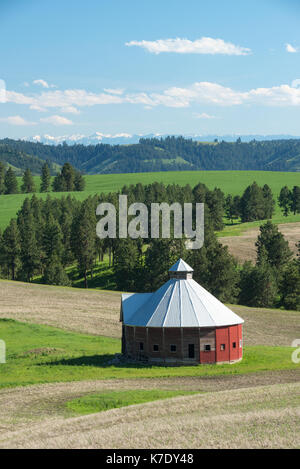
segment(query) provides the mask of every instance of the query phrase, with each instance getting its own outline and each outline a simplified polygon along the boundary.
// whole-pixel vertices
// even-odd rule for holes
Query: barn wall
[[[181,362],[202,363],[229,362],[236,361],[242,358],[243,351],[242,344],[242,325],[216,328],[152,328],[125,326],[123,327],[122,348],[123,353],[132,358],[142,360],[148,358],[153,361]],[[189,344],[194,345],[194,358],[189,358]],[[171,345],[176,345],[176,351],[171,353]],[[210,351],[205,350],[205,345],[210,345]],[[158,351],[154,351],[154,345],[158,345]],[[141,350],[140,343],[143,343],[143,350]],[[236,347],[232,347],[235,341]]]
[[[216,329],[216,362],[229,362],[236,361],[242,358],[242,343],[239,342],[242,341],[242,325],[234,325],[236,326],[222,327]],[[225,350],[222,350],[222,346],[225,346]],[[233,346],[235,342],[235,347]]]
[[[193,361],[198,361],[199,363],[200,351],[200,347],[199,328],[182,328],[183,346],[183,359],[187,359]],[[189,356],[189,344],[193,344],[194,346],[194,359],[190,359]]]
[[[216,350],[215,329],[213,328],[204,328],[200,329],[200,363],[214,363],[216,360]],[[206,345],[209,345],[211,350],[209,351],[206,350]]]

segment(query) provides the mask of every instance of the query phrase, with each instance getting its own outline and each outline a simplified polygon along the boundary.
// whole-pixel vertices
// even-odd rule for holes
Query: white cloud
[[[44,88],[54,88],[55,86],[56,85],[52,85],[48,84],[48,82],[42,79],[37,79],[33,81],[33,84],[41,86]]]
[[[195,118],[200,119],[216,119],[216,116],[210,115],[206,113],[195,113],[193,114]]]
[[[4,80],[0,79],[0,103],[5,103],[6,101],[6,85]]]
[[[76,107],[72,106],[66,106],[62,108],[61,107],[61,112],[65,113],[76,114],[80,114],[80,112]]]
[[[292,44],[287,43],[286,46],[286,51],[290,53],[297,53],[299,49],[294,47],[295,46],[290,45]]]
[[[142,47],[152,53],[157,54],[165,52],[170,52],[182,54],[186,54],[190,53],[195,54],[209,54],[240,55],[248,55],[251,53],[251,49],[238,46],[220,39],[215,39],[208,37],[203,37],[194,41],[182,38],[168,39],[161,39],[153,41],[131,41],[124,44],[129,47],[134,46]]]
[[[222,106],[233,106],[247,104],[254,104],[264,106],[300,106],[300,87],[295,85],[295,81],[290,85],[285,84],[267,88],[258,88],[242,91],[211,82],[197,82],[185,87],[171,87],[156,93],[143,92],[133,93],[126,93],[122,95],[103,93],[98,94],[79,89],[67,90],[44,91],[39,94],[27,95],[12,91],[6,91],[6,102],[27,105],[33,110],[42,111],[49,111],[55,108],[57,112],[79,114],[78,108],[114,104],[135,104],[142,105],[148,109],[159,106],[178,108],[185,108],[195,104],[210,104]],[[61,116],[60,120],[54,119],[57,125],[70,125],[71,121]]]
[[[14,116],[10,116],[5,118],[0,118],[0,122],[6,123],[12,125],[22,126],[35,125],[35,122],[26,121],[25,119],[18,115]]]
[[[45,118],[41,118],[40,120],[41,122],[50,124],[58,126],[65,125],[73,125],[73,122],[62,116],[55,115]]]
[[[124,89],[122,89],[116,88],[118,89],[110,88],[105,88],[104,91],[109,94],[122,95],[124,93]]]

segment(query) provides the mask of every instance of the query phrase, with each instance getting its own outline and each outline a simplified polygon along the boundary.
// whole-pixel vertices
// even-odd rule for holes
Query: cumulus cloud
[[[56,126],[69,125],[73,125],[73,122],[70,120],[62,116],[57,115],[53,115],[46,118],[42,118],[39,120],[43,123],[51,124]]]
[[[52,85],[48,84],[48,82],[42,79],[37,79],[33,81],[33,84],[41,86],[44,88],[48,89],[49,88],[54,88],[55,86],[56,85]]]
[[[296,53],[300,50],[297,48],[296,48],[290,44],[288,42],[286,45],[286,51],[290,53]]]
[[[6,123],[12,125],[23,126],[34,125],[35,123],[36,122],[31,122],[26,120],[22,117],[18,115],[14,116],[11,116],[3,118],[0,118],[0,122]]]
[[[183,54],[206,54],[241,55],[248,55],[251,53],[251,49],[232,44],[221,39],[216,39],[208,37],[203,37],[194,41],[183,38],[167,39],[161,39],[153,41],[131,41],[124,44],[129,47],[133,46],[137,46],[145,49],[152,53],[157,54],[169,52]]]
[[[142,105],[148,109],[158,106],[178,108],[185,108],[195,104],[211,104],[221,106],[234,106],[246,104],[253,104],[265,106],[300,106],[300,86],[284,84],[268,88],[258,88],[242,91],[211,82],[196,82],[188,86],[182,87],[170,87],[160,92],[145,92],[116,94],[100,93],[94,93],[78,89],[66,90],[44,91],[39,94],[27,95],[13,91],[6,91],[6,102],[27,105],[32,109],[39,111],[51,110],[55,108],[58,112],[78,114],[80,108],[99,105],[126,104],[133,104]],[[57,125],[70,125],[68,119],[61,117]]]

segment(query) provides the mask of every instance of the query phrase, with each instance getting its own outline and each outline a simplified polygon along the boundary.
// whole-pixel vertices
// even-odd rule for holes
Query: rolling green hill
[[[148,184],[155,181],[170,184],[175,183],[183,186],[189,183],[192,187],[200,182],[205,183],[210,190],[217,186],[226,194],[241,195],[245,188],[255,180],[260,186],[266,183],[270,186],[275,198],[277,198],[282,187],[286,185],[291,188],[295,185],[300,185],[300,174],[291,172],[242,171],[171,171],[167,172],[99,175],[91,175],[85,176],[86,182],[86,187],[84,191],[71,193],[72,195],[80,200],[84,200],[90,195],[119,191],[125,185],[135,184],[139,182],[143,184]],[[16,194],[12,195],[0,195],[0,228],[2,229],[6,227],[10,219],[15,216],[23,201],[29,195],[23,194]],[[282,223],[300,221],[300,215],[283,217],[280,209],[277,205],[273,220],[277,223]],[[51,193],[51,197],[60,197],[67,193]],[[37,188],[39,186],[39,176],[35,178]],[[37,194],[39,197],[46,198],[48,194]],[[253,222],[257,224],[261,222]],[[21,185],[21,178],[19,182]]]

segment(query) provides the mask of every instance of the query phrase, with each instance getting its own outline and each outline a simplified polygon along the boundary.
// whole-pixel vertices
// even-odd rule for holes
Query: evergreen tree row
[[[55,192],[83,191],[85,187],[85,180],[81,173],[73,168],[70,163],[65,163],[62,168],[61,172],[55,176],[52,186],[52,190]],[[0,160],[0,194],[15,194],[19,192],[18,182],[15,171],[9,166],[6,171],[4,164]],[[21,191],[23,193],[36,193],[36,186],[31,171],[27,168],[24,172],[22,180]],[[47,163],[45,163],[42,168],[41,175],[41,179],[40,192],[49,192],[51,189],[51,176],[49,167]]]

